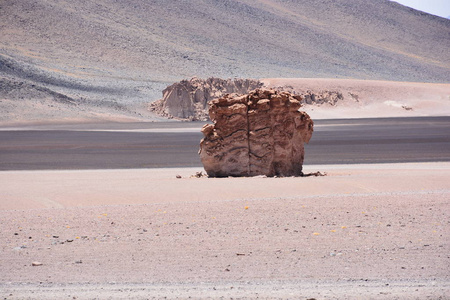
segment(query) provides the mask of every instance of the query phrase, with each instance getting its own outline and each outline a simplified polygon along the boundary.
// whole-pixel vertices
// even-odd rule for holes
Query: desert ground
[[[51,159],[33,171],[21,168],[18,162],[0,173],[0,226],[1,230],[0,289],[5,299],[107,299],[211,298],[348,299],[445,299],[450,297],[449,272],[449,176],[447,118],[402,121],[391,119],[358,119],[341,122],[330,120],[317,127],[318,142],[330,151],[341,160],[338,150],[346,140],[355,153],[342,149],[342,153],[353,153],[354,164],[305,164],[304,173],[321,171],[327,176],[288,178],[207,178],[194,176],[202,167],[119,169],[57,169]],[[115,123],[107,125],[80,124],[38,125],[31,127],[4,127],[2,133],[26,133],[55,132],[62,135],[80,131],[96,132],[125,130],[121,134],[131,134],[144,126],[138,123],[126,124]],[[52,145],[42,138],[42,143],[17,148],[15,152],[59,150],[52,154],[55,162],[74,146],[62,140]],[[144,131],[174,133],[174,126],[186,134],[199,125],[181,126],[173,123],[150,123]],[[379,156],[370,156],[370,151],[385,153],[384,161],[402,158],[394,153],[402,151],[406,160],[416,157],[419,162],[375,163]],[[5,147],[21,144],[19,138],[1,146],[4,155]],[[394,144],[399,144],[390,151],[372,145]],[[427,138],[430,149],[439,150],[433,158],[425,149]],[[408,147],[420,149],[421,159]],[[334,156],[323,149],[320,155]],[[373,163],[363,165],[359,158]],[[431,162],[420,162],[429,156]],[[374,140],[371,144],[362,137]],[[439,130],[434,135],[428,130]]]
[[[200,168],[121,170],[49,171],[0,171],[1,217],[1,263],[0,288],[4,299],[89,299],[198,298],[357,299],[446,299],[450,296],[449,273],[449,163],[433,163],[374,164],[368,165],[305,165],[305,172],[326,171],[328,176],[293,178],[230,178],[220,179],[191,177]]]
[[[344,97],[343,101],[337,102],[335,106],[329,105],[304,105],[302,109],[308,113],[314,119],[372,118],[396,117],[439,116],[446,116],[450,115],[450,84],[407,82],[372,80],[340,79],[319,78],[265,78],[260,80],[268,87],[287,87],[297,92],[316,91],[326,90],[340,92]]]
[[[94,1],[24,0],[1,3],[0,37],[0,295],[2,299],[401,299],[450,299],[450,194],[450,140],[448,120],[450,113],[450,66],[448,58],[450,21],[387,0],[283,1],[270,0],[184,1],[166,0]],[[173,132],[167,120],[149,111],[149,104],[162,97],[162,90],[175,82],[193,77],[260,78],[266,85],[300,91],[339,91],[344,98],[334,105],[304,105],[304,109],[319,125],[306,153],[304,173],[321,171],[327,176],[288,178],[211,178],[191,176],[203,170],[197,156],[199,133],[196,124],[179,123],[184,132]]]
[[[226,178],[218,179],[192,176],[203,170],[196,155],[201,124],[176,122],[126,123],[122,117],[111,122],[93,123],[74,114],[70,123],[63,120],[29,122],[25,118],[18,122],[3,123],[1,128],[0,171],[0,289],[3,299],[188,299],[256,299],[446,299],[450,297],[449,183],[448,84],[426,84],[344,80],[304,79],[263,79],[267,85],[309,88],[326,85],[343,93],[356,90],[361,96],[358,101],[344,102],[334,107],[321,105],[303,106],[317,121],[316,136],[307,147],[304,173],[321,171],[327,176],[290,178]],[[360,119],[376,115],[390,118]],[[162,169],[158,164],[173,167]],[[414,107],[408,111],[401,106]]]
[[[291,178],[198,178],[190,177],[203,169],[198,165],[197,144],[201,137],[198,124],[155,122],[143,126],[144,115],[136,118],[113,112],[87,119],[85,113],[92,114],[88,104],[83,114],[72,107],[52,111],[52,117],[30,118],[34,106],[20,106],[30,112],[4,121],[1,128],[0,215],[0,293],[4,299],[188,299],[256,299],[446,299],[450,297],[449,184],[450,168],[448,146],[449,84],[439,84],[320,79],[263,79],[268,86],[291,86],[298,89],[324,86],[360,96],[357,101],[348,98],[335,106],[313,105],[303,107],[317,122],[317,143],[312,139],[310,147],[311,157],[319,160],[304,166],[305,173],[321,171],[327,176]],[[157,165],[175,163],[176,168],[162,168]],[[172,129],[174,123],[183,128],[178,134]],[[445,116],[416,121],[425,116]],[[398,143],[399,147],[390,150],[390,143]],[[160,117],[154,116],[146,121],[160,121]],[[329,164],[316,164],[325,158]],[[360,119],[375,116],[388,118]],[[389,158],[398,163],[387,164]]]

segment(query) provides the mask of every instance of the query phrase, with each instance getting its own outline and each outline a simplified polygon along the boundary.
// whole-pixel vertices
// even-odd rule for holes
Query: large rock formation
[[[258,88],[268,88],[261,82],[257,80],[247,79],[231,79],[209,78],[205,80],[194,77],[194,78],[175,83],[163,90],[163,98],[150,104],[150,110],[164,117],[195,121],[196,120],[208,120],[208,103],[213,99],[219,98],[226,94],[230,94],[234,93],[241,94],[245,94]],[[291,86],[286,85],[282,86],[272,86],[271,89],[288,92],[292,94],[302,96],[303,103],[307,105],[317,106],[326,105],[335,106],[344,101],[344,96],[341,91],[336,90],[310,89],[295,89]],[[350,100],[358,102],[358,95],[349,92]]]
[[[258,175],[275,176],[302,176],[302,166],[304,158],[304,143],[309,143],[313,130],[313,122],[306,113],[298,111],[301,106],[301,96],[273,90],[258,89],[246,95],[226,95],[221,98],[212,100],[209,105],[209,115],[214,124],[206,124],[202,129],[204,136],[201,142],[199,154],[207,174],[211,177],[240,176],[254,176]]]
[[[189,80],[183,80],[172,85],[163,90],[163,98],[150,104],[150,110],[166,117],[191,120],[207,120],[207,109],[209,101],[223,96],[223,95],[232,93],[245,94],[252,90],[262,87],[262,83],[258,80],[246,79],[231,79],[209,78],[205,80],[195,77]]]

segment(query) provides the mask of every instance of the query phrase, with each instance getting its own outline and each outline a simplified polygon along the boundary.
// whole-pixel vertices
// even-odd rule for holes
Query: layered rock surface
[[[195,77],[189,80],[185,80],[175,83],[163,90],[163,98],[151,104],[150,105],[150,110],[166,117],[173,118],[193,120],[207,120],[207,114],[208,102],[213,99],[219,98],[226,94],[236,93],[241,94],[245,94],[252,90],[262,87],[262,83],[257,80],[247,79],[224,79],[211,77],[205,80]]]
[[[202,129],[204,136],[201,142],[199,154],[207,174],[211,177],[240,176],[254,176],[258,175],[275,176],[302,176],[302,166],[304,158],[304,143],[309,143],[313,130],[313,122],[306,113],[298,111],[302,97],[285,92],[263,89],[258,89],[245,95],[229,94],[209,102],[209,115],[214,124],[207,124]]]

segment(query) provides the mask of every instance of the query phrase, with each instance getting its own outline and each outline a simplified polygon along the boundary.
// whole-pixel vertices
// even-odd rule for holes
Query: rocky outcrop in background
[[[208,104],[210,100],[219,98],[226,94],[234,93],[243,94],[247,93],[252,90],[262,87],[263,84],[257,80],[247,79],[223,79],[211,77],[205,80],[195,77],[189,80],[185,80],[172,84],[163,90],[163,98],[150,104],[150,110],[168,118],[173,118],[191,120],[208,120],[207,114]]]
[[[150,104],[149,109],[161,116],[172,119],[173,118],[183,120],[197,121],[198,120],[204,121],[208,120],[208,102],[221,97],[227,94],[235,93],[240,94],[245,94],[255,89],[264,87],[263,83],[257,80],[247,79],[231,79],[209,78],[205,80],[195,77],[189,80],[185,80],[172,84],[163,90],[163,98]],[[279,86],[272,88],[279,91],[285,91],[292,94],[301,96],[305,105],[329,105],[334,106],[345,99],[341,91],[319,90],[315,91],[309,90],[297,90],[290,86]],[[352,101],[357,101],[357,95],[349,94]]]
[[[309,143],[313,130],[313,122],[306,113],[298,111],[302,97],[285,92],[281,92],[274,90],[258,89],[245,95],[228,95],[211,101],[209,105],[209,115],[214,124],[207,124],[202,129],[204,136],[201,142],[199,154],[207,174],[211,177],[242,176],[254,176],[258,175],[275,176],[302,176],[302,166],[304,158],[304,143]]]
[[[327,90],[314,90],[306,89],[298,90],[291,86],[287,85],[283,86],[272,87],[273,89],[281,91],[285,91],[291,93],[295,95],[301,95],[303,99],[303,103],[309,105],[320,105],[327,104],[333,106],[337,105],[339,101],[340,102],[344,100],[344,96],[341,91]],[[353,94],[349,93],[350,98],[353,100],[358,101],[358,96]]]

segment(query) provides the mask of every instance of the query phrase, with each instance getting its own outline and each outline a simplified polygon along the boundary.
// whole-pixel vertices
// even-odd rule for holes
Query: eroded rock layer
[[[163,90],[163,98],[149,104],[149,110],[163,117],[194,121],[200,120],[204,121],[208,120],[208,105],[209,101],[219,98],[226,94],[236,93],[239,94],[245,94],[253,90],[260,88],[271,89],[288,92],[294,95],[301,95],[304,105],[313,106],[336,106],[345,102],[359,102],[358,95],[349,91],[345,96],[340,90],[306,89],[295,89],[290,85],[265,87],[261,81],[250,79],[233,79],[209,78],[205,80],[195,77],[189,80],[185,80],[172,84]]]
[[[247,93],[252,90],[262,87],[263,84],[259,80],[245,79],[224,79],[211,77],[205,80],[195,77],[189,80],[183,80],[172,85],[163,90],[163,98],[149,105],[151,110],[165,117],[192,120],[207,120],[207,107],[210,100],[219,98],[226,94],[234,93],[243,94]]]
[[[304,143],[309,143],[313,130],[313,122],[307,114],[298,110],[301,106],[301,96],[279,91],[263,89],[258,89],[246,95],[229,94],[209,102],[209,115],[214,124],[207,124],[202,129],[204,136],[201,142],[199,154],[207,174],[211,177],[242,176],[255,176],[259,175],[274,176],[300,176],[302,172],[302,166],[304,158]]]

